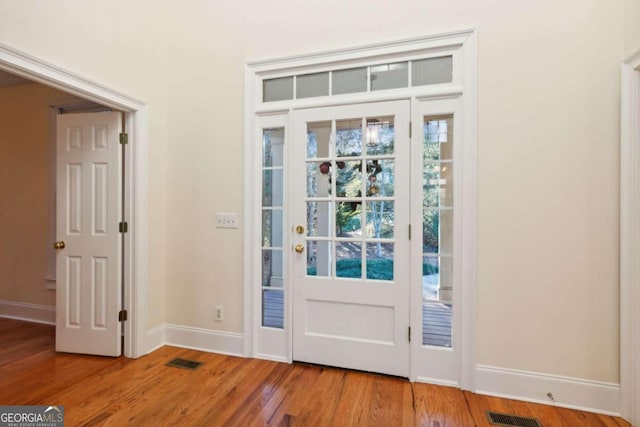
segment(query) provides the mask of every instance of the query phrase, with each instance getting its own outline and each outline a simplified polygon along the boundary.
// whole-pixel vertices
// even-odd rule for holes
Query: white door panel
[[[59,115],[57,122],[57,240],[64,243],[64,248],[58,250],[56,265],[57,272],[56,351],[115,356],[121,355],[120,325],[118,318],[121,296],[120,280],[121,274],[121,237],[118,228],[121,209],[122,185],[119,134],[121,130],[121,113],[115,112]]]
[[[409,376],[409,230],[409,101],[394,101],[302,110],[294,112],[293,133],[292,214],[294,229],[292,241],[298,250],[292,251],[293,281],[293,359],[302,361],[403,376]],[[295,226],[302,226],[304,231],[296,233]]]

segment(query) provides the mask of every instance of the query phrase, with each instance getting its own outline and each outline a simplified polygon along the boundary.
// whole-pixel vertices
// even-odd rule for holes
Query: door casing
[[[459,387],[468,390],[475,389],[474,340],[476,263],[476,151],[477,105],[476,94],[477,56],[477,35],[474,29],[418,38],[271,60],[250,62],[245,68],[245,137],[244,248],[245,269],[244,284],[244,355],[287,362],[292,361],[291,336],[291,298],[285,293],[285,317],[283,330],[262,327],[260,316],[260,278],[259,248],[255,244],[260,241],[261,225],[255,213],[260,210],[260,178],[256,171],[260,171],[261,153],[256,148],[261,142],[261,128],[276,126],[285,127],[285,132],[291,133],[293,109],[298,109],[404,99],[410,99],[413,107],[417,102],[445,97],[459,96],[464,114],[464,127],[460,135],[465,145],[463,157],[465,168],[462,181],[465,197],[465,204],[462,215],[465,229],[462,274],[460,334],[461,350],[459,369]],[[275,78],[295,74],[303,74],[329,70],[346,64],[350,67],[365,66],[374,60],[380,63],[406,60],[424,55],[442,55],[453,54],[454,80],[452,84],[402,88],[382,91],[372,91],[354,94],[265,103],[261,99],[263,79]],[[417,375],[412,365],[410,377],[411,381],[427,381]],[[412,300],[422,293],[412,285]],[[291,293],[290,286],[285,283],[285,292]]]
[[[129,232],[124,235],[125,252],[124,273],[124,305],[128,313],[128,320],[124,327],[124,356],[132,358],[137,358],[149,352],[145,342],[146,331],[147,285],[148,270],[146,261],[148,249],[147,214],[147,177],[148,139],[147,108],[144,102],[125,95],[69,71],[48,63],[4,44],[0,44],[0,69],[19,76],[120,111],[125,112],[125,128],[129,134],[129,142],[125,150],[127,159],[125,172],[130,178],[127,182],[124,193],[125,207],[125,217],[129,224]]]
[[[640,174],[636,171],[640,170],[640,50],[632,55],[622,64],[621,109],[621,151],[620,164],[621,168],[620,211],[620,356],[621,415],[635,425],[640,424],[640,314],[640,271],[637,266],[640,255],[640,224],[637,219],[640,212]]]

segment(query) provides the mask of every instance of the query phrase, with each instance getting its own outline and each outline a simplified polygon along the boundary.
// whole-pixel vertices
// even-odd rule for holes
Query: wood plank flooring
[[[65,426],[385,426],[488,426],[485,410],[537,417],[545,427],[566,426],[630,427],[628,423],[618,418],[571,410],[479,395],[452,388],[414,383],[394,377],[295,363],[291,365],[255,359],[246,359],[166,346],[141,359],[112,358],[54,353],[54,327],[0,318],[0,405],[60,405],[65,407]],[[205,364],[195,371],[166,367],[165,363],[176,357],[201,361]]]

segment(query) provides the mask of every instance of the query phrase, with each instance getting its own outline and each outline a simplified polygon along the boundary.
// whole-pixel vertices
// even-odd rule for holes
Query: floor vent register
[[[166,366],[174,367],[179,368],[190,370],[195,370],[201,366],[202,362],[180,358],[176,358],[166,363]]]
[[[515,427],[544,427],[536,418],[518,416],[509,414],[505,414],[488,411],[486,412],[489,423],[493,425]]]

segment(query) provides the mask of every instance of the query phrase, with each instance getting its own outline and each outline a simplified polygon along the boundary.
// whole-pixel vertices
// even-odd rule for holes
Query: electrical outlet
[[[216,228],[225,228],[238,229],[238,215],[231,213],[216,213]]]
[[[223,321],[224,317],[223,308],[222,306],[216,306],[215,309],[215,320],[218,321]]]

